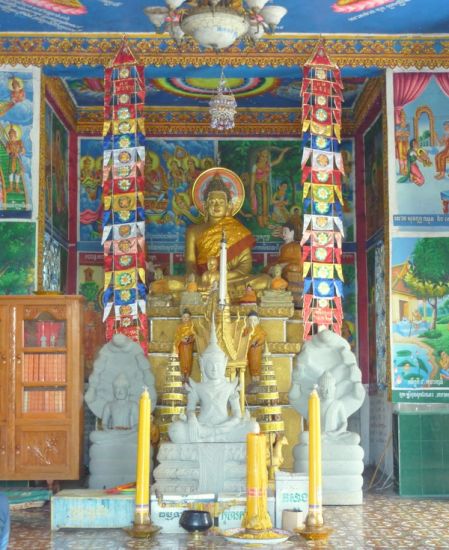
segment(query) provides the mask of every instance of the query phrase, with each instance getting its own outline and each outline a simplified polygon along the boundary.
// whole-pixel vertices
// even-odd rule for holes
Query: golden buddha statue
[[[208,271],[208,259],[213,258],[218,258],[220,254],[220,243],[224,232],[226,236],[227,246],[227,275],[228,287],[241,287],[240,294],[244,292],[245,285],[249,283],[255,291],[270,288],[271,278],[266,274],[252,275],[252,257],[251,250],[256,242],[250,230],[233,217],[237,212],[236,201],[222,177],[218,174],[217,169],[210,169],[211,172],[217,171],[206,183],[199,199],[195,194],[195,185],[193,190],[195,203],[204,216],[204,223],[191,225],[187,230],[185,251],[186,275],[195,274],[201,287],[201,275]],[[184,282],[175,277],[170,277],[168,281],[170,290],[177,291],[184,289]],[[244,201],[241,197],[240,204]]]
[[[191,317],[191,313],[188,309],[184,309],[182,313],[181,321],[176,330],[174,344],[177,351],[180,364],[180,368],[182,376],[184,382],[187,381],[191,374],[193,358],[193,348],[195,340],[195,333]]]

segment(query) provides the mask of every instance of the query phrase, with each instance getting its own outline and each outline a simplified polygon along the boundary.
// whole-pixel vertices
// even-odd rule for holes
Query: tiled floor
[[[374,491],[365,495],[364,504],[360,506],[342,507],[344,506],[325,507],[325,524],[335,529],[325,548],[350,549],[398,549],[409,548],[418,549],[449,548],[449,500],[420,500],[401,498],[394,494],[380,494]],[[192,548],[207,549],[235,548],[239,545],[229,544],[220,536],[206,536],[200,543],[196,543],[186,535],[170,535],[161,533],[151,540],[137,540],[129,538],[125,532],[119,529],[97,530],[85,529],[50,531],[50,521],[49,506],[43,508],[12,512],[12,528],[10,546],[10,550],[44,550],[48,549],[61,550],[88,550],[157,549],[176,550]],[[318,548],[317,543],[307,542],[295,536],[282,545],[275,545],[277,550],[292,548]],[[256,548],[275,548],[267,546],[256,546]]]

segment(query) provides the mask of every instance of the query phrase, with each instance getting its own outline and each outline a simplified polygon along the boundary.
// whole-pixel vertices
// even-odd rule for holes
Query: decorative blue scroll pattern
[[[303,208],[303,237],[301,242],[303,248],[304,299],[303,304],[304,340],[308,339],[322,327],[327,328],[341,334],[343,317],[342,302],[343,284],[342,263],[343,216],[342,179],[344,172],[343,161],[340,151],[342,107],[342,83],[340,71],[336,65],[330,61],[323,44],[319,43],[311,57],[304,66],[304,77],[301,90],[303,110],[303,153],[302,162]]]

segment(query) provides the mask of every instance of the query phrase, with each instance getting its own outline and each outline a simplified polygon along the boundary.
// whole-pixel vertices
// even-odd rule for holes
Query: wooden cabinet
[[[0,297],[0,480],[35,480],[79,479],[82,451],[83,360],[82,353],[82,298],[78,296],[6,296]]]

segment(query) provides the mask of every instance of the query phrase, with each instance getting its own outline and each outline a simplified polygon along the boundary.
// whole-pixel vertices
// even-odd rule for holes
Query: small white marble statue
[[[156,404],[156,396],[154,377],[149,363],[140,346],[122,334],[118,333],[100,350],[98,357],[95,361],[93,371],[89,378],[89,386],[85,396],[85,401],[94,414],[101,420],[101,429],[93,430],[90,435],[89,464],[89,488],[110,487],[135,480],[137,442],[138,402],[144,387],[148,387],[153,410]]]
[[[301,352],[296,356],[292,377],[292,384],[289,394],[289,401],[304,418],[308,420],[308,399],[313,387],[317,385],[320,398],[320,411],[322,442],[323,504],[358,504],[362,502],[363,449],[359,446],[360,438],[358,434],[348,431],[348,417],[361,407],[365,396],[365,390],[361,382],[361,372],[357,365],[356,359],[347,341],[340,336],[328,330],[323,330],[315,335],[303,345]],[[293,450],[296,472],[308,472],[308,449],[309,433],[306,431],[301,434],[300,443]]]
[[[195,382],[191,377],[186,387],[188,393],[187,400],[186,415],[169,426],[169,436],[172,442],[177,443],[220,442],[246,442],[246,435],[251,432],[259,433],[259,427],[256,421],[250,418],[248,412],[244,417],[241,411],[237,377],[232,381],[228,381],[225,376],[227,357],[218,345],[214,325],[212,324],[211,338],[208,346],[199,359],[202,377],[202,382]],[[196,416],[196,410],[198,403],[201,411]],[[230,411],[230,416],[228,410],[228,404]]]
[[[161,444],[158,455],[159,465],[154,469],[155,491],[164,494],[177,494],[239,492],[244,491],[246,486],[246,435],[251,432],[259,433],[259,424],[247,414],[242,415],[240,408],[237,380],[228,381],[225,376],[227,357],[218,345],[213,321],[212,323],[210,343],[200,358],[202,381],[197,383],[191,379],[186,387],[188,392],[188,401],[185,417],[170,424],[169,431],[170,442]],[[196,409],[199,404],[200,411],[197,417]]]

